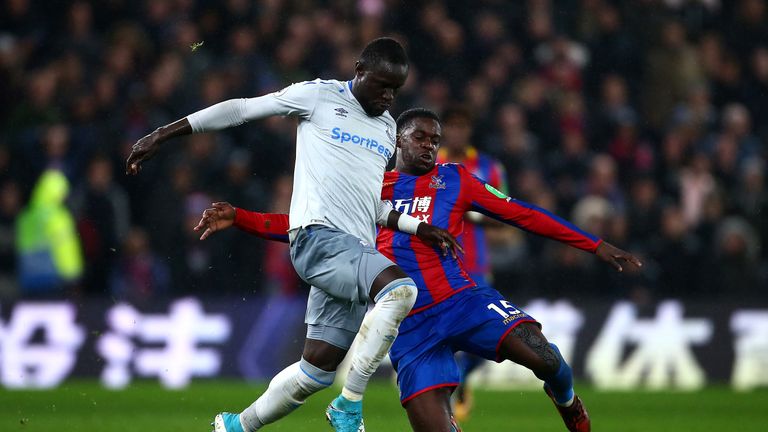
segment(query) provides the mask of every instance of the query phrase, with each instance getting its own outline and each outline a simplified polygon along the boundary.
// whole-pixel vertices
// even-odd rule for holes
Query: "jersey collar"
[[[434,168],[426,173],[419,176],[395,170],[394,168],[391,172],[396,173],[401,176],[420,177],[431,176],[436,174],[439,167],[439,164],[435,164]]]

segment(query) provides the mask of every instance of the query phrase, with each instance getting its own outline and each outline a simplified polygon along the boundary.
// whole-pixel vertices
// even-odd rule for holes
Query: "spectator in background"
[[[669,204],[662,209],[661,216],[659,234],[652,237],[654,241],[650,243],[649,254],[659,268],[658,292],[673,297],[686,293],[701,292],[699,274],[697,270],[704,258],[703,251],[707,246],[701,243],[689,228],[683,210],[675,204]]]
[[[16,221],[16,244],[18,272],[22,295],[31,296],[62,295],[75,284],[82,275],[83,261],[74,221],[64,203],[69,191],[69,185],[64,175],[57,170],[46,170],[40,177],[33,190],[30,202],[19,214]]]
[[[750,66],[751,76],[744,95],[744,102],[749,109],[755,125],[755,133],[763,143],[768,139],[768,99],[764,96],[768,94],[768,42],[766,44],[755,49],[750,60]]]
[[[711,102],[710,92],[706,86],[702,85],[693,85],[689,90],[685,101],[677,105],[673,113],[670,128],[684,127],[696,140],[702,138],[714,130],[717,124],[717,110]]]
[[[496,116],[496,129],[498,133],[489,137],[485,146],[491,153],[497,155],[500,161],[506,169],[508,177],[504,180],[510,179],[514,180],[523,167],[540,167],[539,145],[538,138],[527,129],[527,122],[524,111],[519,105],[508,103],[500,107]]]
[[[765,172],[766,168],[764,161],[756,157],[748,160],[743,164],[739,186],[735,199],[737,209],[746,219],[756,231],[762,247],[761,250],[763,257],[768,256],[768,246],[768,216],[768,190],[766,190],[766,176]]]
[[[103,293],[109,289],[109,278],[118,250],[128,234],[130,223],[130,210],[127,196],[121,187],[114,182],[112,164],[104,155],[96,155],[89,162],[85,181],[75,189],[69,202],[76,221],[86,263],[83,284],[86,291],[92,293]]]
[[[583,192],[584,186],[584,180],[587,176],[593,155],[588,146],[583,134],[576,130],[563,134],[560,151],[551,153],[547,162],[548,170],[551,177],[551,182],[556,192],[557,206],[564,211],[570,211]]]
[[[757,155],[761,146],[759,142],[751,132],[752,126],[749,112],[743,105],[736,103],[725,105],[722,110],[722,125],[719,132],[709,137],[704,143],[704,149],[710,153],[715,163],[715,170],[717,175],[728,188],[732,188],[737,181],[738,171],[745,160]]]
[[[586,181],[585,195],[592,195],[605,199],[613,210],[623,214],[625,207],[625,201],[624,194],[618,182],[617,164],[613,158],[606,154],[598,154],[592,159]],[[605,235],[603,231],[589,231],[601,233],[595,235]]]
[[[631,193],[631,200],[628,207],[629,242],[633,245],[641,245],[657,235],[660,226],[661,216],[661,209],[660,194],[657,186],[653,178],[649,176],[638,176],[632,182],[630,191]]]
[[[594,35],[587,35],[588,49],[590,60],[585,75],[587,83],[593,93],[597,93],[598,89],[608,76],[612,76],[637,86],[642,76],[642,61],[640,57],[642,52],[639,48],[636,37],[623,22],[619,8],[609,2],[597,1],[595,5],[595,15],[594,20],[596,29]],[[638,89],[633,87],[632,93],[636,94]]]
[[[120,256],[112,267],[110,278],[109,291],[114,298],[140,305],[150,305],[154,301],[163,296],[168,295],[170,288],[170,273],[166,264],[151,251],[147,234],[144,230],[134,227],[129,230],[120,249]]]
[[[729,217],[721,221],[716,233],[716,238],[714,260],[705,273],[711,276],[702,281],[704,290],[722,297],[727,296],[733,296],[743,299],[763,299],[765,294],[764,290],[758,290],[759,275],[758,258],[761,245],[758,237],[751,226],[742,217]]]
[[[593,149],[603,151],[607,148],[609,142],[614,135],[617,125],[624,119],[634,118],[636,119],[638,115],[634,107],[630,104],[628,88],[625,81],[621,76],[615,75],[607,75],[600,84],[600,98],[593,116],[590,120],[590,134]]]
[[[644,105],[644,115],[653,129],[660,130],[670,115],[676,103],[684,98],[687,90],[691,85],[704,82],[704,72],[695,50],[687,41],[686,31],[682,24],[673,20],[669,20],[661,27],[659,44],[649,51],[646,58],[646,81],[643,92],[645,96]]]

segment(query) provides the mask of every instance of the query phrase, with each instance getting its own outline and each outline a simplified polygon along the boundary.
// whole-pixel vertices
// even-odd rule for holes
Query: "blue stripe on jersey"
[[[575,225],[551,213],[547,210],[518,200],[512,199],[512,202],[522,207],[534,210],[552,219],[559,224],[564,226],[572,231],[576,232],[588,238],[594,242],[599,241],[599,238],[581,229]],[[501,216],[494,213],[486,209],[475,202],[472,202],[473,206],[475,210],[493,219],[512,224],[512,225],[522,229],[518,224],[510,220],[506,220]]]
[[[449,228],[451,213],[457,202],[461,187],[461,178],[456,164],[440,165],[438,168],[438,175],[444,176],[444,184],[447,186],[443,189],[437,189],[432,223],[445,229]],[[453,289],[458,289],[466,286],[467,282],[457,271],[460,267],[457,262],[458,261],[449,254],[444,256],[440,250],[440,260],[445,274],[450,285]]]
[[[395,263],[403,269],[414,281],[418,287],[427,287],[422,273],[420,269],[416,255],[411,245],[412,235],[395,230],[392,242],[392,247]],[[414,196],[415,185],[417,177],[400,175],[394,186],[392,200],[394,202],[398,199],[412,199]],[[428,289],[419,289],[419,294],[418,301],[424,304],[430,304],[434,301],[430,294]]]

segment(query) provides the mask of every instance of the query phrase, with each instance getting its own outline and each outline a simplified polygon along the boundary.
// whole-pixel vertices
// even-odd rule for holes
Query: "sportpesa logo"
[[[350,143],[355,144],[382,155],[388,160],[392,155],[391,151],[385,146],[379,143],[375,140],[346,132],[337,127],[334,127],[331,132],[331,138],[339,141],[342,143]]]

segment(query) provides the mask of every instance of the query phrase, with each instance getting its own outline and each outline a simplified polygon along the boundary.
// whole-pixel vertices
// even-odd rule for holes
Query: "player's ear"
[[[355,62],[355,74],[357,77],[361,77],[364,74],[365,70],[364,66],[363,66],[359,60]]]
[[[402,134],[398,133],[396,135],[396,148],[402,148],[401,143],[401,135]]]

